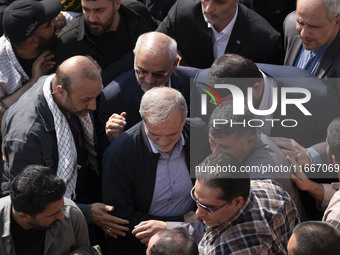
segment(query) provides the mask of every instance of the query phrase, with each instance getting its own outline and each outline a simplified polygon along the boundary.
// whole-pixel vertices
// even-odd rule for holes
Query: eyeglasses
[[[229,203],[229,201],[227,201],[222,205],[221,206],[216,208],[212,208],[203,204],[202,204],[199,202],[197,200],[194,195],[195,187],[195,185],[191,190],[190,195],[191,193],[191,197],[198,206],[199,206],[210,213],[213,213],[224,207],[225,205]]]
[[[154,77],[152,78],[158,79],[162,79],[166,77],[169,73],[171,69],[172,65],[171,65],[167,72],[150,72],[144,69],[139,67],[135,68],[135,71],[137,75],[143,78],[145,78],[149,73]]]

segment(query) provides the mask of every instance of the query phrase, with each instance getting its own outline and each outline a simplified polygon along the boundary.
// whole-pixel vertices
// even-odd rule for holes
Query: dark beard
[[[100,36],[106,32],[110,29],[113,23],[116,13],[114,13],[114,14],[110,20],[105,24],[93,23],[86,21],[85,22],[86,25],[90,33],[94,36]],[[90,26],[91,24],[93,25],[97,25],[101,28],[99,29],[95,29]]]

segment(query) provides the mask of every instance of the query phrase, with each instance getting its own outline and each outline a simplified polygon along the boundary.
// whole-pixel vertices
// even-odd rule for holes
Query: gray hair
[[[155,87],[145,92],[142,98],[140,106],[140,114],[143,120],[145,120],[145,114],[148,113],[147,121],[152,124],[161,123],[168,120],[171,116],[174,110],[178,110],[182,115],[182,121],[186,119],[188,110],[186,102],[183,96],[180,92],[175,89],[167,87]]]
[[[168,55],[169,61],[170,65],[171,64],[176,60],[177,54],[177,43],[175,40],[168,36],[162,33],[158,32],[150,32],[142,34],[138,38],[135,47],[134,51],[135,55],[134,61],[136,62],[136,60],[138,56],[140,50],[142,50],[149,53],[153,58],[153,56],[162,55]]]
[[[340,0],[325,0],[327,15],[329,19],[330,20],[331,20],[336,17],[336,16],[340,14]]]

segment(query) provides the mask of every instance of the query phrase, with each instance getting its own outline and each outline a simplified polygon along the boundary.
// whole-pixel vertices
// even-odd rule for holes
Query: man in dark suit
[[[122,74],[104,88],[101,94],[97,112],[96,128],[99,142],[100,151],[103,151],[109,144],[112,141],[125,130],[133,126],[141,120],[139,112],[139,105],[144,92],[156,86],[169,86],[178,90],[182,93],[189,106],[190,84],[190,79],[195,76],[199,69],[187,67],[177,67],[180,59],[177,53],[177,45],[175,41],[165,34],[157,32],[150,32],[140,36],[137,41],[135,49],[135,69]]]
[[[190,191],[192,187],[192,182],[189,170],[203,160],[206,154],[205,146],[199,148],[202,142],[197,139],[189,139],[193,135],[199,135],[195,132],[202,132],[199,137],[207,137],[204,124],[198,120],[187,120],[187,106],[183,95],[173,88],[163,87],[155,87],[145,92],[140,103],[140,113],[143,120],[119,136],[106,150],[103,157],[102,199],[115,207],[114,214],[130,220],[129,229],[131,230],[142,221],[153,219],[173,221],[183,221],[186,214],[195,208],[190,196]],[[117,239],[109,238],[107,249],[111,254],[144,255],[146,250],[146,242],[151,236],[142,240],[135,238],[130,232],[126,232],[126,237]]]
[[[159,26],[157,31],[162,32],[170,36],[176,40],[178,44],[178,48],[185,62],[190,66],[201,68],[209,68],[214,60],[225,53],[236,53],[251,59],[255,62],[268,63],[282,63],[283,59],[282,47],[280,34],[263,18],[253,11],[238,3],[238,0],[224,1],[220,1],[212,0],[208,1],[192,0],[178,0],[174,5],[167,16]]]
[[[296,5],[296,0],[240,0],[240,3],[244,4],[247,7],[253,10],[259,14],[267,20],[276,30],[282,34],[282,24],[286,16],[295,9]]]
[[[98,0],[94,1],[86,0],[82,0],[83,15],[76,18],[70,23],[58,34],[59,42],[56,47],[55,52],[57,64],[72,56],[77,55],[90,56],[96,60],[102,69],[102,77],[104,86],[120,74],[129,70],[133,67],[133,55],[132,50],[139,35],[146,32],[155,30],[157,25],[144,5],[137,1],[127,0]]]
[[[250,60],[238,55],[232,54],[226,54],[216,60],[210,69],[202,70],[197,76],[197,81],[207,80],[209,71],[209,84],[222,84],[218,79],[223,79],[223,83],[231,83],[229,78],[237,78],[241,81],[233,80],[246,96],[248,87],[252,87],[252,96],[254,108],[258,110],[266,110],[271,108],[273,100],[273,88],[278,88],[277,107],[272,115],[259,116],[255,119],[262,119],[264,124],[260,129],[270,136],[275,136],[292,138],[307,147],[322,141],[326,138],[327,126],[332,120],[340,115],[339,101],[333,88],[314,77],[306,71],[299,68],[275,65],[261,64],[256,65]],[[287,104],[286,115],[282,114],[281,104],[282,100],[281,96],[282,88],[303,88],[309,91],[311,96],[308,102],[303,103],[303,107],[309,111],[311,115],[306,115],[293,104]],[[194,90],[191,108],[192,116],[200,116],[196,109],[201,109],[192,105],[196,103],[200,102],[196,94],[198,90]],[[222,100],[232,100],[232,95],[229,90],[225,89],[217,90]],[[300,99],[304,96],[301,93],[291,92],[287,94],[287,99]],[[247,84],[244,79],[238,78],[257,78],[257,81],[251,80]],[[279,119],[280,121],[269,122],[264,119]],[[282,124],[283,120],[291,119],[297,122],[286,121]],[[287,126],[293,126],[297,123],[296,127],[284,127]]]
[[[284,22],[285,48],[286,53],[284,65],[296,66],[307,70],[319,78],[326,78],[328,83],[334,85],[340,96],[340,84],[335,79],[327,79],[330,78],[336,78],[340,77],[340,34],[339,30],[340,26],[340,0],[317,0],[313,1],[303,0],[298,0],[296,11],[288,15]]]

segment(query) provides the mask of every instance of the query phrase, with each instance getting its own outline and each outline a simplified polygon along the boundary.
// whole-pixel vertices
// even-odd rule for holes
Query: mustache
[[[95,22],[89,22],[88,20],[87,24],[90,25],[99,25],[100,26],[102,24]]]

